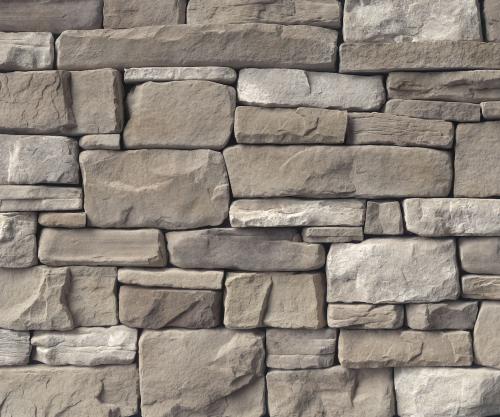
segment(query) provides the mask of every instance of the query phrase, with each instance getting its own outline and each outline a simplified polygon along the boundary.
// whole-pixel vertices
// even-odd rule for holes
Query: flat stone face
[[[144,148],[171,148],[186,149],[207,148],[218,150],[223,149],[232,135],[236,95],[233,87],[225,86],[211,82],[195,81],[179,81],[164,83],[156,83],[150,82],[135,87],[127,97],[127,107],[130,117],[127,123],[123,136],[125,148],[131,149]]]
[[[215,228],[211,229],[178,232],[170,232],[166,234],[171,264],[183,268],[222,269],[233,269],[247,271],[305,271],[319,269],[324,265],[325,255],[323,247],[319,245],[297,242],[298,235],[288,231],[278,232],[274,230],[269,231],[256,229],[220,229]]]
[[[94,134],[92,135],[86,135],[81,137],[79,141],[79,145],[81,149],[88,150],[119,150],[121,146],[121,138],[120,134]]]
[[[30,352],[31,348],[30,343],[30,332],[21,332],[3,329],[0,329],[0,366],[12,366],[27,365],[30,359]]]
[[[500,238],[461,238],[459,241],[459,250],[461,263],[462,267],[466,272],[478,274],[500,274]]]
[[[362,227],[352,227],[333,226],[329,227],[307,227],[302,230],[302,238],[304,242],[313,243],[335,243],[358,242],[364,239],[363,231]]]
[[[54,60],[54,40],[52,34],[48,33],[25,32],[23,33],[10,33],[0,32],[0,71],[27,71],[52,69]],[[0,27],[2,24],[2,16],[0,19]]]
[[[406,228],[411,232],[423,236],[468,236],[472,235],[487,236],[500,235],[500,201],[494,199],[452,198],[420,199],[416,198],[404,200],[403,204],[405,216]]]
[[[245,329],[261,327],[296,328],[314,329],[324,327],[325,323],[324,310],[325,287],[323,274],[319,273],[302,274],[286,273],[228,273],[225,283],[224,318],[224,325],[229,328],[236,328]]]
[[[362,111],[374,111],[380,109],[385,101],[385,90],[381,76],[364,77],[333,73],[315,72],[309,72],[293,69],[261,69],[249,68],[240,71],[237,86],[239,102],[243,104],[270,107],[298,107],[302,106]]]
[[[500,41],[500,6],[496,0],[484,0],[483,7],[484,20],[486,32],[486,37],[488,41]]]
[[[486,300],[500,300],[500,275],[462,275],[462,292],[464,297],[473,299]]]
[[[473,329],[475,323],[478,310],[478,303],[469,301],[457,301],[452,302],[425,304],[412,304],[406,305],[406,319],[408,327],[417,330],[433,330],[456,329],[460,330]]]
[[[457,122],[479,122],[481,118],[481,108],[478,104],[447,101],[415,100],[392,99],[386,103],[384,111],[392,114],[411,117],[434,120],[443,120]],[[431,73],[421,73],[421,75],[434,75]],[[394,76],[391,81],[394,83]]]
[[[386,202],[368,201],[366,208],[366,217],[364,231],[366,234],[375,235],[402,235],[404,231],[403,218],[400,203],[397,201],[384,201]]]
[[[327,262],[327,301],[332,302],[358,302],[378,304],[383,303],[431,302],[458,298],[460,291],[458,271],[455,255],[455,243],[451,239],[437,240],[409,237],[399,238],[375,238],[366,240],[358,244],[333,244],[330,249]]]
[[[393,417],[395,409],[392,376],[392,371],[388,369],[373,369],[353,370],[337,366],[325,369],[286,371],[275,370],[268,372],[266,379],[268,392],[269,416],[274,417],[289,417],[293,415],[335,417],[340,416],[363,417]]]
[[[38,263],[37,254],[37,240],[36,236],[37,230],[37,217],[35,213],[0,213],[0,268],[23,268],[32,266]]]
[[[165,265],[167,258],[163,236],[158,230],[149,229],[135,230],[66,229],[59,229],[43,228],[40,236],[39,245],[39,258],[42,263],[56,266],[63,265],[97,265],[138,266],[159,267]]]
[[[48,227],[78,228],[84,228],[86,225],[86,214],[82,212],[77,213],[69,212],[66,213],[59,212],[55,213],[39,213],[38,218],[38,223],[43,226]]]
[[[452,172],[449,154],[443,151],[427,149],[383,146],[360,146],[338,147],[312,146],[261,147],[257,146],[238,145],[224,149],[224,156],[231,184],[233,196],[237,198],[272,197],[286,197],[339,198],[352,197],[373,198],[415,196],[446,196],[450,192]]]
[[[136,353],[137,337],[137,330],[123,326],[105,327],[79,328],[66,332],[40,331],[34,332],[31,342],[34,347],[33,359],[52,366],[68,365],[87,366],[129,364],[133,362]]]
[[[71,210],[79,210],[83,208],[82,192],[81,188],[20,185],[0,185],[0,212],[17,211],[48,211]]]
[[[227,217],[229,206],[229,185],[222,155],[216,151],[204,150],[183,151],[177,150],[138,150],[136,151],[85,151],[80,156],[85,196],[85,209],[89,225],[100,227],[155,227],[167,229],[180,229],[220,225]]]
[[[500,334],[500,323],[497,316],[500,312],[500,303],[491,301],[482,302],[474,329],[473,338],[474,336],[474,362],[479,365],[496,368],[500,368],[500,358],[499,360],[500,344],[499,336]]]
[[[307,26],[285,26],[270,24],[224,24],[220,25],[178,25],[135,28],[121,31],[110,29],[91,31],[67,31],[56,40],[57,54],[57,67],[63,69],[115,68],[161,66],[227,66],[233,68],[283,68],[290,67],[306,69],[336,70],[337,32],[329,29]]]
[[[343,111],[330,110],[300,107],[296,109],[272,108],[263,108],[247,106],[239,106],[236,110],[234,126],[236,141],[243,144],[280,144],[284,145],[303,144],[343,144],[347,125],[347,113]]]
[[[149,289],[130,286],[122,286],[120,290],[119,302],[120,322],[131,327],[155,329],[160,329],[166,327],[203,328],[217,327],[221,321],[222,296],[220,292],[196,290],[162,289]]]
[[[347,304],[340,303],[336,304],[328,304],[327,317],[329,327],[338,328],[371,329],[395,329],[403,326],[404,316],[404,308],[400,305],[384,305],[362,304]]]
[[[182,330],[144,331],[139,341],[141,389],[141,409],[144,417],[177,417],[180,409],[187,414],[203,416],[212,414],[230,417],[259,417],[265,414],[264,362],[265,353],[263,333],[253,332],[238,332],[226,329],[209,329],[205,330]]]
[[[494,101],[492,102],[484,102],[480,104],[481,110],[483,117],[487,120],[499,120],[500,118],[500,101]]]
[[[204,67],[157,67],[135,68],[125,68],[124,75],[124,82],[127,84],[136,84],[150,81],[163,82],[170,81],[199,80],[210,81],[225,84],[234,84],[237,78],[237,74],[234,69],[227,67],[221,67],[208,66]]]

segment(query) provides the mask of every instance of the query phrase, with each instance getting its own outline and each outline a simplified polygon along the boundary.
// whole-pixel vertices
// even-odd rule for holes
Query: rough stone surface
[[[403,221],[403,217],[400,204],[398,201],[384,201],[380,202],[374,201],[368,201],[366,208],[366,217],[364,229],[366,234],[375,235],[402,235],[404,231]]]
[[[327,262],[327,298],[329,302],[360,302],[378,304],[382,303],[433,302],[458,298],[460,291],[454,241],[450,239],[442,240],[408,237],[399,238],[375,238],[366,240],[358,244],[333,244],[330,249]]]
[[[465,298],[484,300],[500,300],[500,275],[462,275],[462,293]]]
[[[199,80],[210,81],[223,84],[234,84],[237,78],[237,74],[234,69],[227,67],[218,67],[209,66],[205,67],[157,67],[135,68],[126,68],[124,72],[124,82],[127,84],[134,84],[152,81],[161,82],[191,80]]]
[[[497,0],[484,0],[483,5],[483,11],[485,27],[486,35],[487,40],[496,42],[500,41],[500,6]]]
[[[358,242],[364,239],[363,231],[362,227],[351,227],[334,226],[330,227],[307,227],[302,230],[302,238],[304,242],[313,243],[337,243]]]
[[[481,108],[478,104],[447,101],[415,100],[392,99],[385,104],[385,112],[397,115],[434,120],[443,120],[455,122],[479,122],[481,118]],[[428,76],[431,73],[423,73]]]
[[[82,212],[71,212],[63,213],[59,212],[57,213],[40,213],[38,217],[38,223],[43,226],[48,227],[76,228],[84,228],[86,225],[86,214]]]
[[[473,329],[475,323],[478,310],[478,303],[469,301],[455,301],[453,302],[425,304],[412,304],[406,305],[406,319],[408,327],[417,330],[438,330],[453,329],[462,330]]]
[[[10,33],[0,32],[0,71],[22,71],[45,70],[53,68],[54,54],[54,40],[52,34],[48,33],[37,33],[33,32],[17,33]],[[0,27],[2,24],[0,16]]]
[[[37,186],[25,185],[0,185],[0,212],[17,211],[47,211],[70,210],[77,210],[82,209],[83,204],[82,199],[82,192],[81,188]]]
[[[79,141],[79,145],[81,149],[88,150],[119,150],[121,147],[121,134],[94,134],[92,135],[86,135],[81,137]]]
[[[478,274],[496,274],[500,275],[500,238],[461,238],[459,241],[459,247],[460,259],[462,267],[466,272]]]
[[[263,334],[254,332],[237,332],[226,329],[208,329],[204,330],[184,330],[144,331],[139,342],[141,389],[141,408],[144,417],[179,417],[179,412],[194,416],[213,415],[232,417],[259,417],[265,413],[265,396],[264,373],[265,351]]]
[[[474,362],[479,365],[496,368],[500,368],[500,360],[499,356],[500,350],[500,321],[497,319],[500,312],[500,302],[486,301],[482,302],[474,329],[473,337],[474,341]]]
[[[31,348],[30,343],[30,332],[21,332],[3,329],[0,329],[0,366],[16,366],[28,364],[30,357],[30,352]]]
[[[37,240],[36,236],[37,228],[37,217],[35,213],[0,213],[0,268],[25,268],[37,264]]]
[[[500,101],[493,101],[491,102],[483,102],[480,104],[481,110],[483,117],[487,120],[499,120],[500,118]]]
[[[404,308],[400,305],[384,305],[362,304],[345,304],[340,303],[336,304],[328,304],[327,317],[329,327],[338,328],[371,329],[395,329],[403,326],[404,316]]]

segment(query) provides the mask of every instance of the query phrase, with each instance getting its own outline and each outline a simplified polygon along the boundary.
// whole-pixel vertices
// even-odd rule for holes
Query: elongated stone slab
[[[447,101],[415,100],[392,99],[386,103],[384,111],[396,115],[412,117],[433,120],[443,120],[457,122],[479,122],[481,118],[481,108],[478,104]],[[396,74],[391,74],[392,78],[393,85]],[[427,73],[422,73],[422,75],[434,75]]]
[[[121,134],[92,134],[90,135],[86,135],[81,137],[79,141],[79,146],[84,150],[120,150],[121,146]]]
[[[361,111],[375,111],[381,108],[385,101],[385,90],[381,76],[364,77],[334,73],[314,72],[291,69],[261,69],[249,68],[240,71],[237,86],[239,102],[243,104],[270,107],[317,107]]]
[[[5,268],[23,268],[32,266],[38,263],[37,254],[37,217],[35,213],[0,213],[0,267]]]
[[[199,66],[210,65],[237,68],[258,67],[271,68],[291,68],[336,70],[337,32],[329,29],[307,26],[285,26],[270,24],[242,24],[238,25],[224,24],[222,25],[178,25],[135,28],[122,30],[66,31],[56,40],[57,56],[57,67],[63,69],[74,69],[116,68],[162,66]]]
[[[186,23],[186,10],[187,0],[104,0],[103,17],[103,24],[104,28],[122,28],[126,29],[136,27],[170,24],[182,24]]]
[[[419,304],[409,304],[405,306],[406,312],[406,319],[408,327],[417,330],[439,330],[452,329],[462,330],[473,329],[475,323],[478,310],[478,303],[469,301],[454,301],[454,302]]]
[[[359,302],[376,304],[387,303],[433,302],[458,298],[460,293],[459,274],[455,254],[455,242],[450,239],[442,240],[408,237],[396,238],[375,238],[366,240],[358,244],[333,244],[330,249],[327,262],[327,302]]]
[[[73,212],[61,213],[63,212],[52,213],[39,213],[38,219],[38,223],[43,226],[48,227],[76,228],[84,228],[86,225],[86,214],[82,212]]]
[[[48,211],[71,210],[79,210],[83,208],[82,193],[81,188],[39,186],[33,185],[0,185],[0,212],[17,211]]]
[[[487,120],[499,120],[500,118],[500,101],[493,101],[491,102],[483,102],[480,104],[481,110],[483,117]]]
[[[21,332],[3,329],[0,329],[0,366],[12,366],[27,365],[29,361],[31,348],[30,343],[30,332]]]
[[[375,235],[402,235],[404,231],[403,218],[400,203],[397,201],[368,201],[366,208],[366,217],[364,231],[366,234]]]
[[[328,304],[327,317],[329,327],[338,328],[369,329],[395,329],[403,326],[404,316],[404,308],[400,305],[384,305],[362,304],[351,304],[336,303],[332,304]]]
[[[500,342],[499,338],[500,332],[500,321],[497,319],[500,312],[500,302],[486,301],[481,303],[481,305],[475,326],[473,335],[474,339],[474,362],[479,365],[500,369],[500,363],[499,356],[500,350]]]
[[[461,238],[459,241],[459,251],[462,268],[467,272],[477,274],[500,274],[500,238]]]
[[[443,151],[415,148],[380,146],[360,146],[338,147],[314,146],[261,146],[237,145],[224,149],[224,155],[234,197],[239,198],[272,197],[290,197],[337,198],[353,197],[374,198],[416,196],[448,196],[451,186],[452,169],[449,154]]]
[[[30,32],[18,33],[10,33],[0,32],[0,71],[22,71],[45,70],[52,69],[54,60],[54,40],[52,34],[43,32],[41,33]],[[2,24],[0,16],[0,28]]]
[[[335,243],[358,242],[364,239],[363,231],[362,227],[354,227],[333,226],[329,227],[307,227],[302,230],[302,238],[304,242],[313,243]]]
[[[482,300],[500,300],[500,275],[471,275],[462,275],[462,292],[464,297],[466,298]]]
[[[493,0],[484,0],[483,5],[483,11],[486,35],[487,40],[495,42],[500,40],[500,7],[497,1]]]
[[[208,66],[206,67],[157,67],[135,68],[126,68],[124,72],[124,80],[125,84],[136,84],[150,81],[159,82],[193,80],[199,80],[210,81],[223,84],[235,84],[238,75],[234,69],[227,67],[220,67]]]

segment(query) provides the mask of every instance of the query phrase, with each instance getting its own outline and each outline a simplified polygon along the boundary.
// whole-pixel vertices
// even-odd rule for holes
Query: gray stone
[[[279,144],[283,145],[292,144],[343,144],[347,126],[347,113],[343,111],[330,110],[300,107],[296,109],[272,108],[263,108],[247,106],[241,106],[236,108],[234,129],[236,141],[243,144]]]
[[[34,360],[53,366],[67,365],[86,366],[129,364],[133,362],[136,354],[137,336],[137,330],[122,326],[105,327],[78,328],[67,332],[35,331],[31,339],[31,343],[35,347],[33,355]]]
[[[30,332],[21,332],[3,329],[0,329],[0,366],[12,366],[27,365],[29,361],[31,348],[30,343]]]
[[[332,227],[308,227],[302,229],[302,238],[304,242],[313,243],[337,243],[358,242],[364,240],[363,227],[350,227],[334,226]]]
[[[127,230],[85,229],[61,229],[43,228],[40,236],[39,245],[39,259],[43,263],[55,266],[66,265],[72,265],[105,266],[109,265],[124,266],[137,266],[160,267],[166,264],[167,258],[163,236],[158,230],[149,229]]]
[[[234,69],[227,67],[221,67],[207,66],[205,67],[157,67],[135,68],[125,68],[124,75],[124,80],[125,84],[136,84],[151,81],[161,82],[191,80],[199,80],[210,81],[223,84],[235,84],[238,75]]]
[[[483,117],[487,120],[499,120],[500,118],[500,101],[493,101],[491,102],[483,102],[480,104],[481,110]]]
[[[386,303],[433,302],[458,298],[460,292],[459,273],[455,256],[455,243],[452,239],[439,240],[411,237],[397,237],[393,238],[377,238],[369,239],[357,244],[333,244],[330,249],[327,262],[327,302],[360,302],[377,304]]]
[[[10,33],[0,32],[0,71],[27,71],[52,69],[54,60],[54,40],[51,33],[38,33],[34,32],[14,33]],[[1,23],[2,16],[0,17],[0,27]]]
[[[299,236],[293,232],[285,230],[281,232],[274,229],[268,231],[260,229],[233,229],[213,228],[209,229],[180,232],[170,232],[166,234],[171,263],[177,267],[186,268],[219,269],[233,269],[247,271],[306,271],[318,269],[324,265],[325,259],[324,248],[320,245],[297,242]]]
[[[225,283],[224,316],[224,325],[229,328],[248,329],[260,327],[269,327],[303,329],[317,329],[325,326],[324,307],[325,290],[324,277],[322,273],[297,274],[293,273],[228,273]]]
[[[386,95],[383,83],[382,77],[378,76],[365,77],[333,73],[303,71],[295,69],[261,69],[249,68],[240,71],[237,86],[239,102],[243,104],[270,107],[298,107],[302,106],[332,108],[356,111],[375,111],[381,108],[385,102]]]
[[[374,198],[416,196],[428,197],[435,196],[447,196],[450,192],[452,172],[449,153],[439,150],[416,148],[381,146],[349,146],[343,147],[311,146],[263,146],[237,145],[224,149],[224,156],[231,184],[232,191],[234,198],[283,197],[341,198],[351,197]]]
[[[130,327],[154,329],[159,329],[167,327],[202,328],[218,327],[221,322],[222,297],[220,292],[199,290],[159,289],[138,288],[131,286],[120,286],[119,307],[120,322]]]
[[[48,211],[71,210],[79,210],[83,208],[82,191],[80,188],[41,186],[34,185],[0,185],[0,212],[19,211]]]
[[[477,274],[496,274],[500,275],[500,238],[461,238],[459,241],[459,249],[461,264],[462,268],[467,272]]]
[[[479,365],[500,369],[500,322],[498,318],[500,311],[500,302],[486,301],[482,302],[474,329],[473,337],[474,341],[474,362]]]
[[[408,327],[417,330],[438,330],[453,329],[462,330],[473,329],[478,310],[478,303],[469,301],[457,301],[452,302],[425,304],[410,304],[405,306],[406,310],[406,319]]]
[[[88,225],[100,227],[154,227],[166,229],[180,229],[219,225],[226,219],[229,208],[229,185],[223,158],[220,153],[209,150],[139,150],[135,151],[84,151],[80,156],[85,196],[85,210],[87,215]]]
[[[462,295],[466,298],[482,300],[500,300],[500,275],[462,275]]]
[[[366,208],[366,217],[364,229],[364,233],[371,235],[400,235],[404,234],[403,217],[400,204],[398,201],[368,201]]]
[[[0,213],[0,267],[5,268],[24,268],[32,266],[38,263],[37,254],[37,217],[36,213]]]
[[[185,149],[208,148],[216,150],[223,149],[232,135],[236,97],[235,88],[206,81],[195,81],[177,81],[165,83],[156,83],[150,82],[134,87],[127,97],[127,108],[130,116],[123,134],[124,147],[128,149],[153,148],[170,148]]]
[[[80,148],[87,150],[120,150],[121,146],[121,134],[94,134],[92,135],[86,135],[80,138],[79,143]]]
[[[57,56],[57,67],[63,69],[122,68],[160,66],[226,66],[238,69],[250,67],[281,68],[292,67],[304,69],[336,70],[337,32],[329,29],[309,26],[285,26],[270,24],[224,24],[222,25],[176,25],[134,28],[122,31],[110,29],[90,31],[67,31],[56,40]]]
[[[263,334],[255,332],[238,332],[221,328],[222,329],[145,331],[139,341],[141,389],[141,408],[143,417],[179,417],[179,413],[194,416],[257,417],[265,415],[265,396],[264,367],[265,355]]]
[[[484,25],[485,23],[486,39],[489,41],[497,42],[500,41],[500,5],[497,0],[484,0],[483,5]]]
[[[404,308],[400,305],[384,305],[362,304],[348,304],[339,303],[335,304],[328,304],[327,317],[329,327],[338,328],[371,329],[396,329],[403,326],[404,316]]]
[[[478,104],[447,101],[413,100],[397,99],[390,99],[385,106],[385,112],[397,115],[434,120],[443,120],[455,122],[479,122],[481,119],[481,108]],[[429,75],[427,72],[422,74]]]
[[[74,228],[84,228],[86,225],[86,214],[82,212],[69,212],[65,213],[59,212],[57,213],[40,213],[38,217],[38,223],[45,227],[51,227]]]

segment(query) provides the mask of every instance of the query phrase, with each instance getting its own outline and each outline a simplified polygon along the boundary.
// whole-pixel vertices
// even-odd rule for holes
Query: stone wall
[[[2,0],[0,10],[0,417],[490,417],[500,413],[500,0],[92,0]]]

